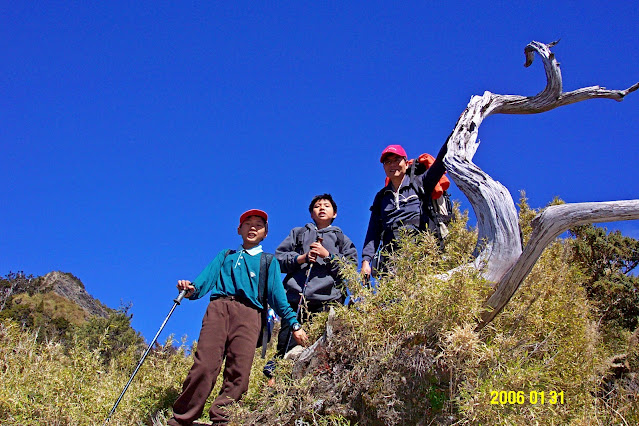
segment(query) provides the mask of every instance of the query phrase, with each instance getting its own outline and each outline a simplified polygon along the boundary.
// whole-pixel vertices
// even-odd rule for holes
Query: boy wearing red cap
[[[289,304],[282,284],[279,263],[273,256],[263,253],[260,243],[266,237],[268,230],[268,215],[263,211],[255,209],[242,213],[238,232],[243,242],[237,251],[222,250],[193,282],[178,280],[178,290],[188,290],[187,297],[193,300],[204,296],[210,292],[210,302],[204,317],[192,368],[188,374],[181,394],[173,405],[173,416],[167,424],[174,426],[190,425],[201,416],[206,401],[212,389],[225,357],[224,381],[219,395],[211,405],[210,416],[213,424],[224,424],[228,422],[225,412],[225,406],[239,399],[248,389],[250,372],[261,327],[261,311],[267,308],[258,293],[261,271],[266,274],[265,297],[269,304],[286,324],[297,330],[292,336],[299,344],[307,344],[307,338],[304,330],[297,326],[296,313]],[[261,266],[266,262],[263,258],[270,259],[266,273]]]
[[[387,250],[394,250],[399,230],[418,231],[424,231],[428,213],[420,198],[420,194],[431,194],[445,171],[443,159],[447,151],[447,144],[444,144],[432,165],[423,174],[416,176],[407,175],[409,164],[406,152],[401,145],[389,145],[383,150],[380,159],[389,183],[376,194],[371,210],[371,214],[362,252],[362,260],[361,273],[369,277],[372,272],[371,263],[380,244]],[[377,264],[377,270],[384,268]]]

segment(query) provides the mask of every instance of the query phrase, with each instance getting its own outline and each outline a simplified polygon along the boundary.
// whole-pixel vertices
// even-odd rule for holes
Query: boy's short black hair
[[[337,206],[331,195],[327,193],[319,195],[317,195],[313,198],[309,206],[309,213],[312,213],[315,203],[320,200],[326,200],[330,202],[334,210],[334,213],[337,213]]]

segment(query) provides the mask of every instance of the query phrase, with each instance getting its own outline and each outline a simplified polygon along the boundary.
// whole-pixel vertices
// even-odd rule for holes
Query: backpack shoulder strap
[[[268,292],[267,289],[268,282],[269,268],[273,258],[273,254],[262,252],[260,259],[260,267],[258,285],[258,299],[263,306],[264,310],[268,310],[266,305]]]
[[[341,228],[336,226],[333,227],[335,228],[334,232],[336,236],[336,240],[338,248],[340,252],[343,250],[345,242],[345,237],[343,232]]]
[[[304,252],[304,236],[306,233],[311,231],[311,229],[308,225],[302,226],[304,227],[294,228],[297,230],[295,236],[295,244],[294,251],[298,252],[299,254],[303,254]]]
[[[409,184],[413,187],[417,194],[422,200],[426,198],[424,193],[424,189],[423,186],[416,175],[412,174],[409,177]]]
[[[410,176],[414,177],[416,174],[416,166],[418,162],[417,159],[413,159],[411,164],[410,165],[408,172],[410,175]]]
[[[418,170],[417,167],[418,164],[424,167],[424,165],[418,162],[418,159],[413,160],[407,173],[409,177],[409,183],[423,202],[426,199],[423,186],[419,180],[419,176],[421,176],[427,169],[422,170]]]
[[[429,194],[425,194],[425,191],[421,181],[419,179],[420,174],[414,173],[416,172],[415,167],[417,160],[415,160],[411,166],[411,173],[409,175],[409,184],[416,192],[420,201],[422,214],[420,216],[420,222],[419,229],[423,231],[427,229],[429,220],[436,220],[436,212],[433,203],[433,201]]]
[[[303,235],[304,233],[306,228],[304,227],[305,228],[300,228],[298,233],[296,234],[295,245],[295,251],[299,253],[300,250],[303,250]]]
[[[337,241],[339,245],[340,253],[343,249],[345,244],[345,237],[343,231],[340,229],[337,233]]]
[[[273,254],[262,252],[260,258],[260,267],[258,285],[258,299],[264,308],[261,312],[261,322],[262,326],[261,331],[261,341],[262,351],[261,355],[263,359],[265,358],[267,345],[269,340],[268,331],[268,306],[267,302],[268,294],[268,283],[269,267],[273,259]]]

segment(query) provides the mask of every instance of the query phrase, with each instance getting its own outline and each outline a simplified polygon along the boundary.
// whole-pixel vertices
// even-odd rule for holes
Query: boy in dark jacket
[[[301,324],[310,314],[325,311],[331,303],[343,303],[345,299],[345,287],[339,274],[339,259],[345,259],[357,265],[357,251],[354,244],[340,229],[332,224],[337,215],[337,206],[330,193],[314,196],[309,206],[309,211],[314,223],[309,223],[302,227],[293,228],[288,236],[276,249],[275,256],[279,261],[282,272],[286,273],[284,285],[289,303],[299,313],[298,320]],[[291,338],[291,327],[287,324],[283,323],[278,336],[277,356],[281,357],[296,344]],[[264,373],[270,377],[274,368],[274,361],[267,363]]]
[[[301,344],[306,344],[307,338],[286,298],[278,262],[270,255],[263,254],[260,243],[266,237],[268,229],[267,214],[260,210],[254,209],[241,214],[238,232],[244,242],[236,251],[222,250],[194,281],[178,280],[178,290],[188,290],[187,297],[197,299],[211,292],[210,302],[203,320],[193,365],[183,385],[183,390],[173,406],[173,416],[167,423],[171,426],[190,425],[201,416],[206,401],[214,385],[225,358],[224,380],[220,394],[211,405],[210,417],[214,424],[227,424],[225,406],[239,399],[248,389],[250,371],[261,326],[260,311],[266,309],[264,301],[258,294],[260,272],[267,276],[265,293],[267,301],[288,327],[294,326],[293,338]],[[263,265],[270,256],[271,260],[267,274]]]

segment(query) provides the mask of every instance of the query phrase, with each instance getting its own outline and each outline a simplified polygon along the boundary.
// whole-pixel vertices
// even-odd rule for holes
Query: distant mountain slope
[[[25,293],[14,295],[12,302],[12,306],[19,306],[23,308],[25,312],[29,312],[33,313],[38,312],[42,313],[45,317],[52,320],[61,319],[65,320],[74,325],[80,325],[84,323],[88,320],[89,316],[88,312],[72,301],[54,292],[49,292],[45,293],[36,293],[32,295]]]
[[[92,350],[98,350],[105,365],[116,354],[132,347],[138,347],[143,341],[142,336],[131,327],[127,306],[114,311],[88,294],[83,283],[71,273],[55,271],[40,277],[28,276],[23,273],[11,273],[4,277],[0,277],[0,324],[12,322],[20,325],[22,331],[34,331],[39,342],[59,341],[68,348],[73,347],[79,343]]]
[[[40,293],[54,292],[60,296],[73,302],[76,304],[90,315],[96,315],[106,318],[114,311],[107,307],[87,293],[83,284],[78,278],[71,274],[58,271],[48,273],[44,276],[39,278],[40,282]]]
[[[116,312],[88,294],[83,283],[72,274],[58,271],[54,271],[40,277],[27,276],[21,273],[15,274],[11,273],[4,278],[0,278],[0,318],[11,318],[28,327],[39,327],[51,325],[62,332],[68,328],[67,324],[78,326],[93,318],[108,319]]]

